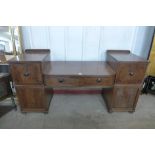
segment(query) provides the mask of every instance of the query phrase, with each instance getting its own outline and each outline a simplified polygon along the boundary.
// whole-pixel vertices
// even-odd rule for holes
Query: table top
[[[107,63],[102,61],[47,61],[49,62],[45,62],[43,69],[43,74],[49,76],[66,76],[98,76],[114,76],[115,74],[115,73]]]

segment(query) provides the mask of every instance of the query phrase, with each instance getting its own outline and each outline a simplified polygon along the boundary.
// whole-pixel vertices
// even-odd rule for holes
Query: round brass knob
[[[129,75],[132,76],[135,74],[132,72],[130,72]]]
[[[61,83],[65,82],[64,81],[64,79],[59,79],[58,81]]]
[[[31,74],[27,72],[23,74],[25,75],[23,76],[27,77]]]
[[[97,78],[96,82],[100,83],[102,80],[101,78]]]

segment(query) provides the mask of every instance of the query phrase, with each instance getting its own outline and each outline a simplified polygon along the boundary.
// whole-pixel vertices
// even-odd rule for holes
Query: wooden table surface
[[[45,63],[43,70],[43,74],[51,76],[49,75],[57,76],[61,75],[76,76],[102,76],[106,77],[107,76],[111,76],[115,75],[115,73],[107,63],[102,61],[49,61]]]

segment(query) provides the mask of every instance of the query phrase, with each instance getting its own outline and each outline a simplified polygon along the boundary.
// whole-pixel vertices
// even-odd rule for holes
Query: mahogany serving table
[[[116,111],[126,111],[133,112],[135,109],[144,77],[146,69],[148,62],[145,60],[127,51],[113,50],[109,50],[107,53],[107,58],[105,62],[101,61],[53,61],[48,52],[41,52],[38,54],[30,53],[26,53],[22,55],[15,57],[9,61],[11,68],[11,73],[13,80],[15,84],[17,95],[20,105],[21,111],[25,112],[34,111],[43,112],[47,112],[51,98],[52,97],[51,92],[52,88],[57,87],[63,87],[67,88],[72,87],[96,87],[103,88],[103,95],[106,102],[107,106],[109,112]]]

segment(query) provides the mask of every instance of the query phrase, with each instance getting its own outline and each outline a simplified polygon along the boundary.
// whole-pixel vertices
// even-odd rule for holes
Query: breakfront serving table
[[[107,53],[106,61],[82,61],[84,62],[76,61],[53,61],[49,52],[41,52],[38,54],[30,53],[26,53],[15,57],[9,61],[11,68],[11,73],[13,80],[15,84],[17,95],[22,112],[36,111],[39,112],[48,112],[49,103],[52,97],[51,90],[55,87],[63,87],[67,88],[72,87],[96,87],[103,88],[102,94],[106,102],[107,107],[109,112],[116,111],[123,111],[134,112],[137,103],[145,73],[148,62],[145,60],[133,54],[126,50],[108,50]]]

